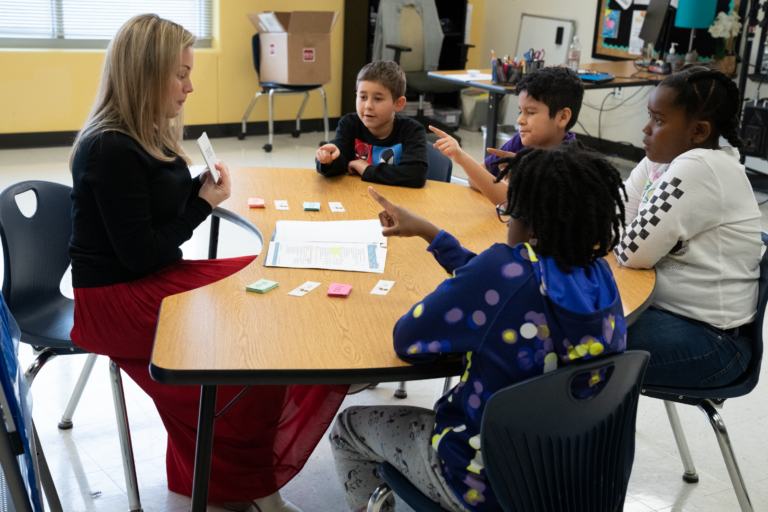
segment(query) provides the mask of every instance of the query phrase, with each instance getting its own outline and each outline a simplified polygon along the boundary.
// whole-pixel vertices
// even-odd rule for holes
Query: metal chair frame
[[[129,510],[133,512],[142,512],[137,482],[128,421],[120,372],[114,362],[110,361],[111,381],[121,449],[125,471]],[[41,369],[51,360],[60,355],[87,353],[73,344],[69,339],[50,339],[54,347],[41,346],[39,337],[29,338],[24,331],[24,326],[20,325],[22,330],[21,341],[32,345],[35,350],[39,351],[37,358],[26,370],[25,376],[31,386]],[[33,191],[37,199],[37,210],[31,218],[33,220],[41,206],[40,194],[50,195],[52,199],[61,199],[65,194],[68,201],[71,187],[42,181],[24,181],[8,187],[0,196],[0,206],[15,200],[15,196],[28,191]],[[72,418],[96,360],[97,354],[89,354],[59,427],[65,430],[73,427]],[[14,218],[1,218],[0,233],[2,237],[6,272],[4,278],[12,284],[4,283],[4,291],[13,289],[13,270],[11,266],[7,228],[1,223],[20,221],[18,217]],[[45,490],[51,500],[51,495],[57,496],[51,480],[51,488]],[[38,460],[43,451],[37,442]],[[9,301],[9,309],[14,301]],[[11,209],[6,214],[10,215]]]
[[[663,400],[670,424],[684,466],[683,480],[687,483],[696,483],[699,479],[674,402],[695,406],[704,413],[713,429],[742,512],[753,512],[754,510],[724,422],[716,408],[721,408],[727,398],[734,398],[746,395],[754,389],[758,382],[761,364],[763,345],[762,332],[768,300],[768,251],[760,262],[760,271],[757,315],[755,321],[753,355],[747,371],[733,383],[717,388],[686,389],[651,385],[644,385],[641,391],[642,395]],[[762,242],[768,246],[768,233],[762,232]]]

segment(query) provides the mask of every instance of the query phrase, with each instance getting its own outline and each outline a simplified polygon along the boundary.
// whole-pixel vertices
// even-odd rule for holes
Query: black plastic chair
[[[260,52],[259,33],[252,36],[252,48],[254,68],[259,77],[259,85],[263,90],[256,93],[247,110],[242,120],[241,132],[237,135],[239,140],[245,140],[247,128],[247,121],[259,97],[263,94],[269,94],[269,142],[262,148],[267,152],[271,152],[273,146],[274,126],[274,117],[273,113],[274,95],[304,94],[304,99],[296,119],[296,128],[292,133],[293,138],[297,138],[301,135],[300,121],[309,98],[309,92],[313,90],[319,90],[323,100],[323,108],[325,140],[319,143],[320,147],[329,141],[329,124],[326,95],[321,85],[302,85],[298,86],[271,82],[262,82],[260,70]]]
[[[642,380],[650,355],[642,351],[632,351],[584,363],[571,365],[500,390],[489,399],[483,414],[480,442],[485,470],[504,512],[617,512],[622,510],[634,456],[636,414]],[[375,490],[368,507],[369,512],[377,512],[392,490],[418,512],[438,512],[444,510],[421,493],[389,463],[381,463],[377,469],[386,483]],[[571,391],[571,384],[576,375],[607,367],[605,386],[594,396],[586,400],[575,399]]]
[[[74,301],[62,295],[60,291],[61,280],[70,263],[68,244],[72,233],[70,187],[43,181],[25,181],[8,187],[0,195],[0,240],[3,246],[4,270],[2,293],[21,330],[21,341],[31,345],[40,354],[25,373],[30,385],[45,363],[59,355],[80,354],[88,353],[72,342],[69,335],[74,323]],[[120,371],[114,362],[110,361],[110,375],[129,500],[129,509],[134,512],[141,510],[135,468]],[[90,354],[79,379],[68,409],[76,407],[97,356]],[[31,217],[26,217],[18,207],[16,196],[30,191],[36,195],[36,210]],[[63,420],[60,429],[72,428],[70,413],[68,426]]]
[[[758,301],[754,330],[752,357],[746,372],[731,384],[716,388],[677,388],[652,385],[643,385],[642,395],[663,400],[684,467],[683,480],[688,483],[698,482],[698,477],[674,403],[679,403],[696,406],[707,416],[714,431],[742,511],[751,512],[753,508],[736,459],[725,424],[715,407],[721,407],[726,399],[739,397],[749,394],[756,386],[759,379],[763,349],[763,328],[768,297],[768,250],[760,262],[760,271]],[[768,233],[762,232],[762,242],[768,246]]]
[[[451,159],[443,154],[429,142],[427,143],[428,169],[427,179],[435,181],[450,183],[451,181],[453,163]]]

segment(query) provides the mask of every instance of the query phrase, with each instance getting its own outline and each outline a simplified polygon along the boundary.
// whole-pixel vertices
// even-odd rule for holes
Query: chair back
[[[68,247],[72,232],[70,187],[45,181],[24,181],[8,187],[0,195],[0,240],[3,246],[4,274],[2,293],[9,307],[18,318],[17,308],[42,307],[48,297],[61,298],[60,286],[61,280],[70,263]],[[15,199],[17,195],[31,190],[36,195],[37,209],[29,219],[21,212]]]
[[[412,6],[405,6],[400,12],[399,26],[400,40],[398,44],[412,48],[410,52],[402,53],[399,65],[404,72],[420,71],[424,71],[424,48],[423,25],[421,18],[417,10]]]
[[[252,51],[254,68],[256,72],[260,78],[260,49],[259,34],[258,32],[252,36]]]
[[[631,351],[620,354],[566,367],[500,390],[489,399],[484,412],[481,429],[482,455],[486,472],[500,504],[505,512],[546,512],[569,511],[614,512],[622,509],[634,455],[635,422],[640,386],[650,355],[642,351]],[[574,397],[570,386],[577,375],[606,367],[606,380],[602,388],[590,398],[581,400]]]
[[[427,144],[428,170],[427,179],[430,180],[449,183],[451,182],[452,170],[453,163],[451,159],[443,154],[429,142]]]
[[[728,390],[728,395],[721,398],[728,398],[746,395],[756,387],[759,380],[763,350],[763,332],[765,320],[766,308],[768,304],[768,249],[760,260],[760,275],[758,283],[758,300],[752,347],[752,356],[746,371],[734,382],[726,386]],[[761,236],[764,246],[768,246],[768,233],[762,231]],[[718,398],[722,397],[718,393]]]

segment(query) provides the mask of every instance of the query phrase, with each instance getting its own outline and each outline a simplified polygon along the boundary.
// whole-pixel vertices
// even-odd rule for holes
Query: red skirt
[[[166,459],[168,488],[177,493],[191,496],[200,396],[200,386],[170,386],[153,381],[148,370],[161,301],[166,297],[210,284],[237,272],[253,261],[254,256],[213,260],[182,260],[146,278],[133,282],[104,287],[75,289],[75,320],[70,339],[89,352],[108,356],[153,399],[168,434]],[[345,396],[348,386],[290,385],[286,386],[258,386],[251,389],[215,423],[209,495],[210,502],[246,501],[270,495],[282,487],[301,470],[332,420]],[[216,411],[220,410],[242,390],[243,386],[219,386]]]

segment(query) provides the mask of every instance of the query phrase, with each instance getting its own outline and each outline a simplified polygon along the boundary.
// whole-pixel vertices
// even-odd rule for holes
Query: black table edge
[[[149,371],[153,380],[169,385],[257,385],[314,384],[345,384],[379,382],[393,382],[441,378],[458,375],[463,371],[462,359],[457,357],[449,360],[432,363],[400,367],[351,369],[315,370],[295,370],[291,369],[273,370],[171,370],[157,366],[150,362]]]

